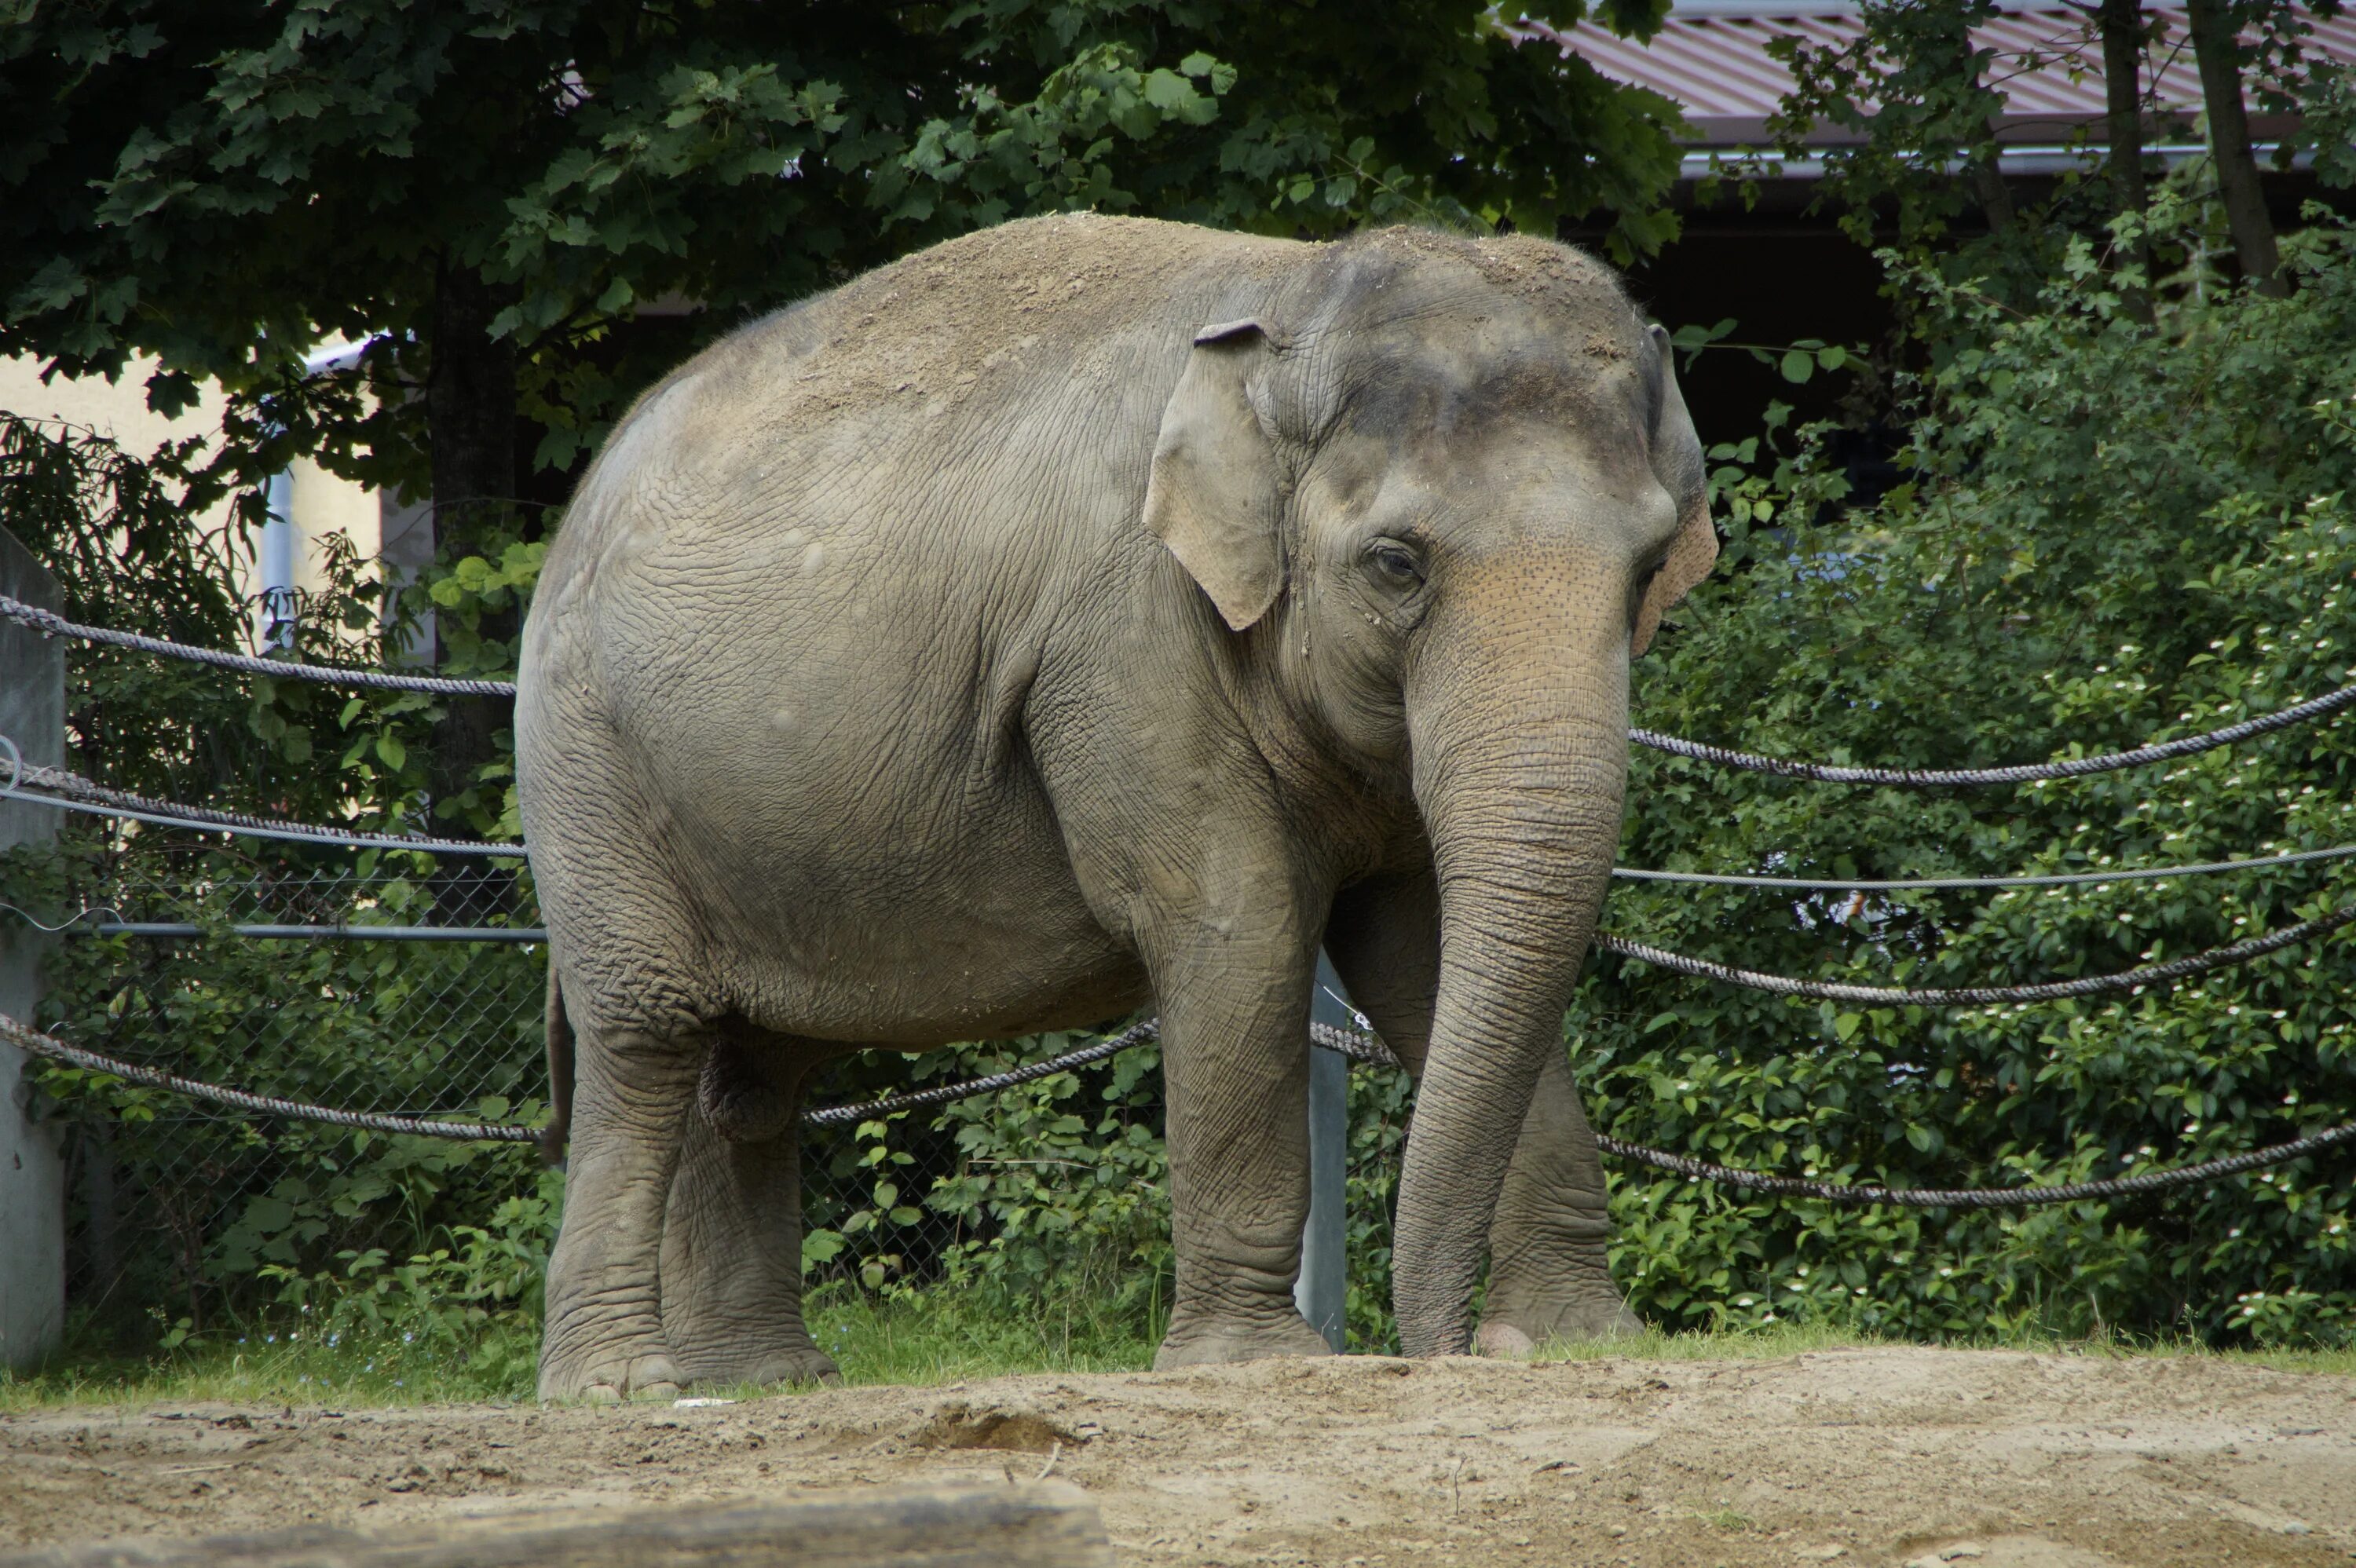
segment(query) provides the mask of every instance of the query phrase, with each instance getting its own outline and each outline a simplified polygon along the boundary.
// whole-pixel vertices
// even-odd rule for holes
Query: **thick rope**
[[[18,763],[0,791],[0,796],[195,830],[228,830],[288,841],[327,843],[357,848],[417,848],[460,855],[522,856],[520,846],[410,836],[369,835],[348,829],[225,812],[113,791],[68,773]],[[2102,871],[1886,880],[1822,880],[1798,878],[1612,868],[1613,878],[1633,880],[1830,892],[2093,885],[2280,868],[2356,856],[2356,844],[2243,859]],[[73,795],[77,799],[58,799],[16,786],[19,781]],[[0,752],[15,763],[17,748],[5,735],[0,735]]]
[[[2285,1162],[2356,1140],[2356,1123],[2286,1143],[2190,1166],[2093,1182],[2009,1189],[1914,1189],[1838,1184],[1743,1171],[1601,1135],[1596,1139],[1601,1151],[1674,1174],[1776,1195],[1805,1197],[1850,1205],[1930,1208],[2019,1208],[2128,1196],[2190,1186]],[[470,1141],[533,1142],[539,1131],[511,1124],[456,1122],[344,1111],[214,1086],[83,1051],[0,1015],[0,1038],[36,1055],[259,1115],[317,1122],[360,1130]],[[1159,1019],[1147,1019],[1115,1036],[1050,1060],[960,1083],[806,1113],[801,1120],[809,1126],[841,1125],[997,1091],[1094,1062],[1159,1037]],[[1397,1058],[1376,1039],[1312,1023],[1312,1043],[1359,1061],[1397,1067]]]
[[[1151,1018],[1118,1034],[1060,1056],[973,1080],[803,1113],[802,1124],[819,1127],[850,1124],[907,1110],[942,1104],[985,1093],[992,1093],[1098,1061],[1159,1037],[1159,1019]]]
[[[163,639],[74,623],[47,610],[0,594],[0,616],[41,632],[198,663],[251,675],[350,687],[461,696],[513,697],[516,689],[512,682],[405,676],[380,671],[296,663],[198,647]]]
[[[2356,686],[2349,686],[2280,710],[2204,733],[2115,753],[1987,769],[1932,770],[1858,767],[1805,763],[1726,749],[1639,729],[1630,731],[1632,741],[1673,754],[1728,767],[1817,782],[1916,787],[1976,786],[2077,777],[2135,767],[2201,752],[2339,711],[2356,701]]]
[[[2021,1208],[2131,1196],[2197,1185],[2356,1142],[2356,1123],[2292,1141],[2193,1165],[2098,1181],[2005,1189],[1921,1189],[1840,1184],[1761,1174],[1721,1166],[1597,1135],[1598,1147],[1605,1152],[1670,1173],[1779,1196],[1804,1197],[1853,1206],[1982,1209]]]
[[[2072,873],[2035,873],[1880,880],[1821,880],[1810,879],[1614,868],[1612,876],[1620,880],[1830,892],[2050,887],[2105,884],[2278,868],[2356,856],[2356,844],[2253,859]]]
[[[2350,686],[2278,711],[2210,732],[2116,753],[1988,769],[1965,770],[1883,769],[1805,763],[1727,749],[1633,728],[1629,738],[1637,743],[1691,759],[1780,776],[1835,783],[1922,787],[1998,784],[2090,775],[2190,755],[2338,711],[2356,701],[2356,686]],[[74,623],[50,612],[0,594],[0,616],[43,632],[196,662],[259,676],[385,689],[509,698],[517,691],[513,682],[402,676],[380,671],[293,663],[210,649]]]
[[[434,854],[521,859],[526,852],[521,845],[410,835],[376,834],[317,825],[297,824],[248,814],[162,801],[102,786],[70,772],[22,763],[5,736],[0,741],[16,763],[7,784],[0,786],[0,797],[195,831],[225,831],[284,841],[330,844],[344,848],[417,850]]]
[[[340,1110],[217,1086],[84,1051],[0,1015],[0,1039],[34,1055],[256,1115],[321,1123],[358,1130],[470,1141],[531,1142],[538,1137],[537,1130],[511,1124],[455,1122]]]
[[[2251,939],[2158,964],[2116,973],[2015,987],[1941,988],[1875,987],[1778,976],[1726,965],[1601,933],[1593,937],[1592,947],[1686,975],[1790,997],[1867,1003],[1939,1007],[2037,1002],[2131,991],[2139,987],[2164,984],[2241,964],[2344,927],[2356,919],[2356,906],[2346,906],[2331,913]]]

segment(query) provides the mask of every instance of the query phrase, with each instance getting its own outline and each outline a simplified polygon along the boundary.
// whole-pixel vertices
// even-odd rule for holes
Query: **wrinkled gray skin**
[[[1394,1272],[1402,1345],[1420,1356],[1471,1347],[1470,1297],[1485,1249],[1494,1262],[1479,1343],[1493,1352],[1633,1326],[1603,1264],[1602,1177],[1563,1056],[1559,1023],[1601,900],[1622,813],[1628,658],[1716,556],[1697,446],[1664,344],[1598,263],[1554,243],[1391,229],[1323,247],[1139,221],[1067,216],[1006,226],[926,251],[736,333],[650,390],[606,444],[551,550],[525,635],[517,727],[524,819],[554,952],[553,1054],[573,1074],[569,1199],[548,1277],[542,1397],[665,1395],[691,1380],[795,1381],[831,1374],[799,1318],[796,1097],[811,1067],[834,1056],[1100,1023],[1150,1001],[1162,1015],[1177,1282],[1162,1366],[1325,1351],[1290,1301],[1307,1199],[1304,1029],[1320,942],[1383,1037],[1421,1077],[1398,1199]]]

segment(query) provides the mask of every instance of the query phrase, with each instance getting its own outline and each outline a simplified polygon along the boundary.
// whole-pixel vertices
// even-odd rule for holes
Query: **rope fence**
[[[1734,769],[1816,782],[1922,788],[1984,786],[2087,776],[2193,755],[2340,711],[2356,701],[2355,684],[2275,712],[2201,734],[2112,753],[1993,768],[1947,770],[1860,767],[1772,757],[1699,742],[1635,727],[1629,731],[1633,742],[1669,753]],[[513,682],[412,676],[335,666],[308,665],[211,649],[81,624],[0,594],[0,617],[41,632],[261,676],[377,689],[504,698],[517,694]]]
[[[375,848],[494,858],[522,859],[524,845],[410,835],[380,835],[331,826],[302,823],[160,800],[104,786],[69,772],[23,763],[14,741],[0,733],[0,750],[10,767],[9,783],[0,785],[0,797],[198,832],[227,831],[284,841],[316,843],[355,848]],[[2230,860],[2060,873],[2028,873],[1901,879],[1821,879],[1612,867],[1612,877],[1629,880],[1779,890],[1793,892],[1861,892],[2096,885],[2276,869],[2356,857],[2356,844]]]
[[[1815,782],[1920,788],[1997,785],[2080,777],[2128,769],[2203,752],[2337,712],[2356,702],[2356,686],[2348,686],[2283,709],[2204,733],[2111,753],[1985,769],[1932,770],[1847,766],[1776,758],[1709,745],[1641,729],[1631,729],[1631,741],[1668,753],[1735,769]]]
[[[447,695],[512,698],[516,689],[512,682],[410,676],[344,667],[311,665],[199,647],[141,635],[83,624],[5,595],[0,595],[0,617],[48,635],[67,636],[97,645],[114,646],[256,676],[374,689]]]
[[[0,749],[8,765],[8,782],[0,787],[0,797],[193,831],[224,831],[275,840],[327,844],[348,848],[402,849],[440,854],[521,859],[526,852],[520,845],[414,835],[373,834],[359,830],[296,823],[239,812],[166,802],[103,786],[70,772],[27,763],[13,740],[0,734]]]
[[[1886,1005],[1947,1007],[2038,1002],[2130,992],[2143,987],[2169,983],[2241,964],[2340,929],[2356,920],[2356,906],[2346,906],[2331,913],[2254,938],[2166,962],[2121,972],[2020,986],[1944,988],[1878,987],[1778,976],[1722,965],[1603,933],[1591,939],[1595,949],[1649,963],[1672,972],[1789,997]]]
[[[2167,1191],[2293,1160],[2356,1141],[2354,1123],[2228,1157],[2098,1181],[2000,1189],[1912,1189],[1826,1182],[1743,1170],[1600,1136],[1602,1151],[1668,1173],[1764,1193],[1851,1204],[1932,1208],[2017,1208]],[[2335,932],[2356,921],[2354,904],[2256,938],[2124,972],[2013,987],[1933,988],[1867,987],[1760,973],[1603,934],[1596,948],[1676,973],[1794,997],[1940,1007],[2033,1002],[2128,992],[2225,968]],[[2339,712],[2356,702],[2355,685],[2215,731],[2116,752],[1998,768],[1944,770],[1860,767],[1769,757],[1632,728],[1633,742],[1714,765],[1816,782],[1922,788],[1992,785],[2086,776],[2190,756]],[[153,799],[25,761],[13,741],[0,735],[1,797],[198,831],[223,831],[276,839],[455,855],[521,858],[522,846],[311,825]],[[360,1131],[476,1142],[532,1143],[539,1131],[524,1125],[355,1112],[223,1087],[83,1050],[0,1014],[0,1040],[48,1060],[254,1115],[308,1121]],[[512,682],[450,679],[262,658],[86,625],[0,594],[0,617],[49,634],[203,664],[248,675],[378,689],[495,698],[513,697]],[[1637,880],[1839,892],[2086,885],[2285,867],[2356,856],[2353,845],[2252,859],[2168,867],[1997,876],[1840,880],[1614,868],[1614,876]],[[850,1124],[994,1093],[1107,1060],[1159,1038],[1159,1019],[1150,1019],[1071,1052],[977,1079],[804,1112],[802,1121],[814,1128]],[[1401,1065],[1377,1039],[1312,1024],[1310,1043],[1364,1064]],[[270,938],[327,934],[426,940],[444,933],[420,927],[255,925],[247,933]],[[98,929],[118,934],[183,935],[197,928],[166,923],[147,927],[117,920]],[[498,930],[500,941],[543,940],[537,927]]]
[[[2184,1188],[2281,1164],[2356,1141],[2356,1123],[2272,1146],[2189,1166],[2095,1181],[1997,1189],[1901,1189],[1834,1183],[1742,1170],[1597,1134],[1597,1146],[1607,1154],[1673,1174],[1777,1196],[1806,1197],[1849,1205],[1921,1208],[2017,1209],[2148,1194]],[[516,1124],[460,1122],[351,1112],[208,1084],[81,1050],[0,1014],[0,1038],[35,1055],[254,1114],[374,1132],[464,1141],[535,1142],[540,1130]],[[810,1126],[843,1125],[997,1092],[1101,1061],[1159,1038],[1159,1019],[1150,1019],[1081,1049],[964,1083],[804,1112],[800,1121]],[[1320,1024],[1310,1026],[1311,1044],[1359,1062],[1397,1068],[1402,1064],[1379,1040]]]

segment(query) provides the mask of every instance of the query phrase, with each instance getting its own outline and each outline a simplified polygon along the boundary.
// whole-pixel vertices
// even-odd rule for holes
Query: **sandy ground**
[[[937,1389],[847,1389],[701,1408],[443,1407],[372,1412],[211,1407],[36,1412],[0,1418],[0,1544],[43,1544],[103,1535],[215,1533],[319,1521],[376,1531],[424,1515],[763,1495],[919,1480],[1028,1479],[1051,1469],[1095,1497],[1124,1563],[1468,1567],[1496,1564],[1958,1564],[1965,1568],[2341,1563],[2356,1559],[2356,1380],[2193,1359],[2129,1360],[1898,1349],[1833,1351],[1752,1361],[1286,1361],[1166,1374],[1018,1377]]]

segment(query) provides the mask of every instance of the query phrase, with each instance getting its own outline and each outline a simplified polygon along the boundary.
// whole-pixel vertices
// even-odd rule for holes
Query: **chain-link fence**
[[[439,927],[526,927],[533,918],[529,892],[513,874],[474,867],[421,874],[275,857],[143,846],[80,863],[73,895],[86,912],[48,956],[46,1014],[62,1038],[110,1056],[207,1081],[318,1104],[418,1115],[533,1118],[547,1090],[541,1034],[545,952],[534,942],[415,940]],[[307,1125],[251,1121],[171,1095],[58,1066],[42,1082],[67,1129],[70,1301],[99,1312],[134,1303],[200,1320],[251,1283],[262,1264],[326,1267],[339,1251],[418,1241],[495,1188],[530,1180],[529,1151],[387,1139]],[[254,926],[309,928],[300,939],[241,934]],[[410,939],[369,938],[370,927],[398,928]]]
[[[77,862],[47,903],[85,912],[49,955],[44,1019],[59,1038],[104,1055],[212,1083],[348,1110],[535,1122],[544,1111],[543,1003],[546,955],[527,877],[500,869],[391,856],[327,859],[120,842]],[[530,1146],[449,1143],[245,1117],[68,1066],[43,1072],[48,1114],[65,1123],[70,1181],[69,1300],[88,1311],[208,1321],[254,1298],[264,1268],[335,1269],[344,1254],[424,1250],[539,1179]],[[1069,1284],[1074,1270],[1102,1266],[1116,1291],[1167,1269],[1167,1193],[1159,1051],[1149,1044],[1100,1064],[939,1108],[804,1131],[805,1258],[811,1276],[874,1288],[934,1281],[986,1249],[995,1275]],[[919,1055],[867,1053],[832,1063],[810,1088],[810,1104],[836,1104],[996,1071],[1064,1050],[1081,1037],[1050,1036]],[[1405,1120],[1403,1104],[1365,1121],[1354,1180],[1356,1253],[1387,1244],[1391,1151]],[[1361,1083],[1358,1098],[1386,1096],[1384,1083]]]

